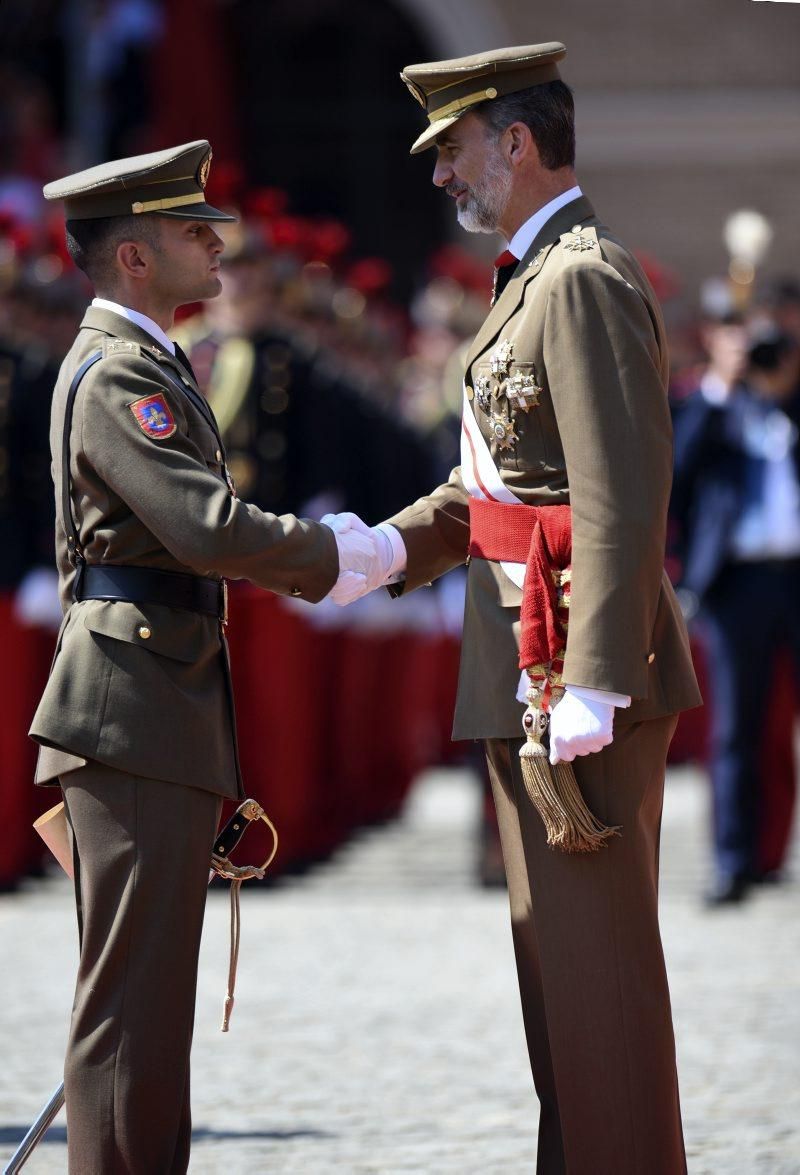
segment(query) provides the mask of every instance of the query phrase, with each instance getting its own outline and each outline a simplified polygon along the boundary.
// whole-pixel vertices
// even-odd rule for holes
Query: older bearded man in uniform
[[[36,782],[61,785],[73,838],[81,952],[65,1069],[69,1170],[77,1175],[177,1175],[188,1166],[191,1134],[189,1067],[199,945],[212,847],[222,798],[242,798],[225,632],[227,578],[245,578],[275,593],[320,600],[342,574],[363,573],[375,546],[371,539],[346,542],[319,523],[264,512],[237,498],[215,417],[199,391],[189,363],[168,336],[177,306],[217,296],[222,242],[212,225],[234,218],[206,203],[204,192],[212,151],[204,139],[155,153],[103,164],[46,186],[45,197],[66,202],[68,248],[98,293],[62,366],[53,397],[51,434],[57,517],[57,561],[65,615],[49,680],[30,731],[41,746]]]
[[[544,1175],[678,1175],[685,1167],[669,996],[657,916],[658,849],[666,755],[679,711],[700,703],[683,622],[663,566],[672,448],[666,391],[668,363],[662,318],[652,289],[635,259],[597,217],[574,177],[573,98],[557,72],[565,47],[554,43],[488,52],[457,60],[410,66],[401,75],[431,121],[411,151],[437,146],[434,182],[455,200],[459,222],[469,231],[501,232],[509,246],[498,260],[493,306],[466,357],[461,463],[447,483],[373,530],[381,555],[363,581],[358,575],[341,578],[332,596],[341,604],[382,583],[407,592],[469,561],[465,623],[454,738],[485,739],[509,884],[512,926],[530,1060],[541,1106],[537,1170]],[[581,798],[599,835],[578,845],[598,851],[568,853],[550,843],[522,769],[520,667],[550,705],[550,762],[573,763]],[[553,599],[553,572],[572,589],[565,648],[560,648],[564,594]],[[330,521],[342,531],[367,529],[359,519],[347,514]],[[571,541],[571,565],[555,560],[555,547]]]

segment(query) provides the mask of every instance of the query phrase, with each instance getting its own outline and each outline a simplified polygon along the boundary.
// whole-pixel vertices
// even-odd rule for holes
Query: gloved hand
[[[336,584],[329,594],[332,601],[340,606],[344,606],[376,589],[398,578],[398,573],[405,567],[405,547],[397,531],[388,524],[383,523],[370,529],[355,513],[346,512],[339,514],[328,514],[321,519],[322,523],[329,526],[334,532],[340,553],[340,574]],[[356,566],[343,561],[343,551],[347,552],[349,545],[361,540],[372,542],[372,552],[365,566]]]
[[[553,709],[550,718],[550,763],[554,765],[561,761],[570,762],[579,756],[595,753],[613,742],[613,721],[615,707],[613,703],[574,694],[568,685],[563,696]]]

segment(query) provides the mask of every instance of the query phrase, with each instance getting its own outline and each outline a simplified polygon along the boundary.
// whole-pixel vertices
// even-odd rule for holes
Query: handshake
[[[406,549],[399,532],[387,522],[370,528],[355,514],[349,513],[327,514],[320,521],[334,531],[339,557],[339,577],[328,598],[340,606],[344,606],[376,589],[400,581],[406,566]]]

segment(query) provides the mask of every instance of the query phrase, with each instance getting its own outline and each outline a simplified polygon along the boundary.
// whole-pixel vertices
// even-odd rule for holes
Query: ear
[[[523,164],[539,164],[539,153],[534,139],[528,126],[524,123],[518,121],[509,125],[504,132],[507,141],[506,147],[510,164],[517,167]]]
[[[151,270],[150,251],[144,242],[124,241],[117,247],[116,256],[117,265],[125,275],[135,279],[140,279],[147,276]]]

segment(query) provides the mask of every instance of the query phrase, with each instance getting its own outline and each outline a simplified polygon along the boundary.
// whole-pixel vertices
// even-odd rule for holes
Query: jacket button
[[[151,629],[145,625],[141,625],[138,629],[138,634],[140,638],[145,640],[150,638],[151,634]]]
[[[466,390],[467,398],[471,401],[474,397],[474,391],[471,385],[467,385]]]
[[[302,595],[302,590],[298,587],[292,587],[290,593],[293,597],[297,597]]]
[[[221,452],[218,448],[215,453],[215,458],[218,463],[221,462],[222,456]]]
[[[647,660],[648,664],[652,664],[655,660],[656,656],[654,652],[652,652],[648,655]]]

